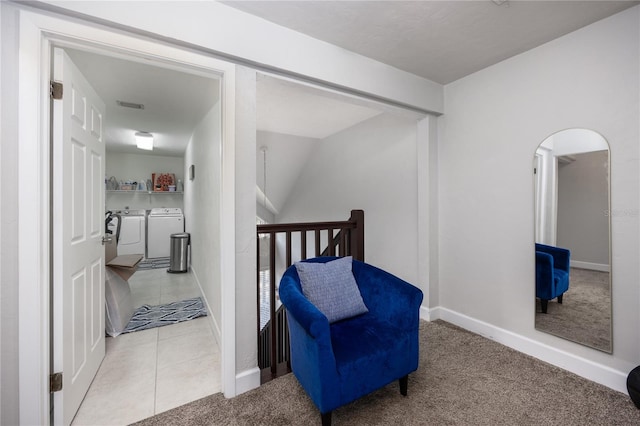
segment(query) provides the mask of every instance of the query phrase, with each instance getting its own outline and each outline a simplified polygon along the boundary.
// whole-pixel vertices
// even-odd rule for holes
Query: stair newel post
[[[260,310],[261,292],[260,281],[261,283],[260,274],[261,267],[260,256],[260,235],[259,230],[257,234],[256,255],[256,259],[257,263],[256,268],[256,280],[257,284],[256,288],[257,292],[256,305],[258,315],[257,316],[257,324],[256,324],[258,335],[258,347],[260,347],[260,340],[259,342],[261,320],[260,319]]]
[[[364,262],[365,257],[364,248],[364,210],[352,210],[351,213],[350,222],[355,223],[355,228],[351,230],[350,235],[350,242],[351,254],[353,258]]]

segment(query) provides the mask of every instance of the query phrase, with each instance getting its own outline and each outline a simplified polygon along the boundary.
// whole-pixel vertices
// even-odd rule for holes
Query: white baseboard
[[[602,264],[596,263],[571,260],[569,265],[572,267],[590,270],[605,272],[609,272],[610,268],[608,264]]]
[[[420,306],[419,314],[419,318],[424,320],[426,321],[430,321],[432,320],[429,308],[422,306]]]
[[[256,367],[249,370],[246,370],[240,373],[236,374],[236,396],[256,388],[260,386],[260,369]]]
[[[428,309],[421,306],[421,318],[423,318],[423,310],[427,311],[425,315],[432,320],[441,319],[521,352],[546,362],[617,391],[627,394],[626,381],[627,373],[616,370],[612,368],[539,342],[532,339],[495,326],[448,309],[440,307]]]
[[[206,308],[210,326],[211,326],[214,337],[219,348],[221,348],[221,333],[220,328],[216,321],[215,317],[212,312],[210,305],[206,297],[196,271],[191,265],[190,269],[194,279],[199,289],[201,297]]]

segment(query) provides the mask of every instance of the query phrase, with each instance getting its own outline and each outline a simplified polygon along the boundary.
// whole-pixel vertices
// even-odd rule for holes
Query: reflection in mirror
[[[606,352],[612,353],[611,264],[610,240],[609,147],[607,142],[599,133],[584,129],[568,129],[554,134],[541,143],[534,156],[536,300],[535,328]]]

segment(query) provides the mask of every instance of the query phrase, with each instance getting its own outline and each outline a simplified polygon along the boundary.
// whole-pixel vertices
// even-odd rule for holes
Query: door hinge
[[[62,372],[58,372],[50,375],[50,393],[61,391],[63,386],[63,374]]]
[[[63,95],[63,85],[61,82],[51,81],[50,84],[50,92],[51,98],[55,100],[59,100],[62,99]]]

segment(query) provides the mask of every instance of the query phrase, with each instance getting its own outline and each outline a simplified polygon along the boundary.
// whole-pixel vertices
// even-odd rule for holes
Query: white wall
[[[568,164],[559,164],[558,169],[558,220],[557,245],[571,250],[571,258],[572,266],[583,267],[594,266],[607,269],[609,265],[609,206],[608,151],[596,151],[587,153],[580,153],[573,156],[575,160]]]
[[[258,131],[256,143],[256,173],[257,183],[260,188],[264,189],[264,159],[261,147],[267,147],[266,157],[267,163],[267,197],[278,211],[282,208],[296,180],[314,147],[318,139],[263,131]]]
[[[582,359],[585,371],[600,365],[599,372],[613,377],[610,386],[624,391],[626,374],[639,363],[640,337],[637,331],[640,310],[638,226],[639,188],[639,77],[640,7],[637,6],[445,86],[446,114],[440,118],[442,137],[439,148],[440,186],[440,307],[452,313],[448,318],[477,329],[484,328],[520,341],[523,346],[557,364],[555,357],[578,356],[564,367],[571,369]],[[534,330],[534,258],[533,254],[534,218],[531,164],[537,145],[556,131],[573,127],[592,129],[602,134],[611,146],[611,173],[613,284],[613,356]],[[554,352],[543,344],[566,352]]]
[[[106,178],[114,177],[119,181],[143,181],[151,180],[152,173],[175,173],[176,181],[179,179],[185,182],[184,157],[179,157],[122,153],[109,151],[106,155]],[[111,210],[122,209],[127,205],[131,209],[149,209],[157,207],[174,207],[183,208],[183,194],[159,193],[154,194],[142,193],[118,193],[108,192],[106,196],[106,207]]]
[[[363,209],[365,214],[365,260],[411,282],[417,282],[417,194],[416,121],[382,114],[318,142],[280,213],[275,217],[278,223],[341,220],[348,220],[351,209]]]
[[[202,291],[214,322],[214,332],[219,343],[220,341],[221,311],[220,300],[221,290],[220,239],[218,233],[220,222],[220,194],[221,108],[219,100],[204,117],[195,129],[185,152],[184,162],[181,166],[184,175],[188,176],[188,170],[191,165],[195,166],[195,178],[192,182],[188,177],[184,180],[184,199],[185,231],[190,233],[191,251],[191,269]]]
[[[0,2],[0,92],[2,96],[0,107],[0,168],[0,211],[0,385],[0,424],[14,425],[19,423],[18,408],[19,404],[18,367],[19,358],[18,351],[18,252],[17,248],[19,215],[17,210],[19,185],[18,172],[18,145],[10,142],[17,140],[18,111],[15,107],[18,98],[17,75],[18,54],[16,47],[18,38],[13,9],[5,7],[4,2]]]
[[[275,215],[269,210],[262,205],[260,201],[256,201],[256,215],[267,223],[274,223],[275,219]]]

